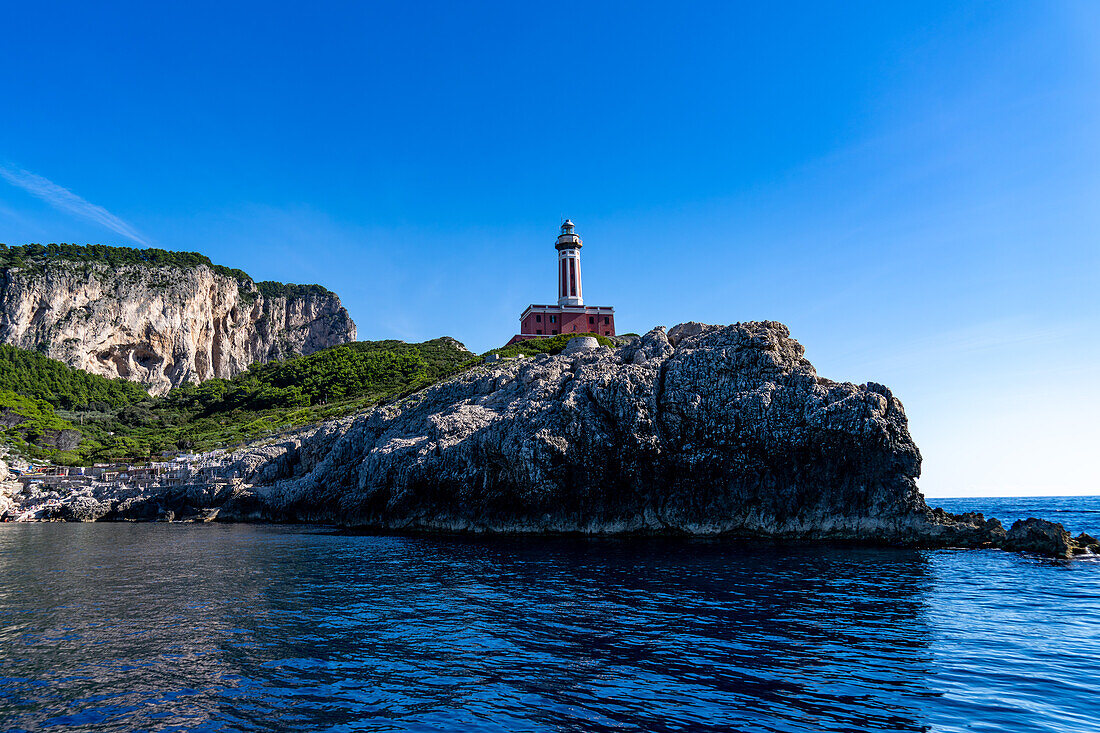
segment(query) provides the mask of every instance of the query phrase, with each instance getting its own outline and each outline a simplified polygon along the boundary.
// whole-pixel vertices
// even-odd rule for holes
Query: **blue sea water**
[[[1100,563],[1093,560],[1060,561],[987,550],[911,550],[833,546],[752,546],[729,541],[365,536],[306,527],[138,524],[0,525],[0,731],[264,730],[295,731],[1095,731],[1100,705]],[[1063,517],[1073,530],[1097,529],[1098,497],[1066,499],[933,501],[953,510],[979,510],[1007,519],[1022,514]]]
[[[997,517],[1007,530],[1015,520],[1037,517],[1060,523],[1075,536],[1082,531],[1100,538],[1100,496],[1067,496],[1063,497],[948,498],[939,499],[929,497],[926,502],[933,507],[939,506],[952,513],[979,511],[987,517]]]

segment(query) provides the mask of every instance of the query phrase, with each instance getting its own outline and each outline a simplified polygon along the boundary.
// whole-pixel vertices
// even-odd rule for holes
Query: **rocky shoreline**
[[[921,459],[899,400],[883,385],[838,383],[818,376],[782,323],[757,322],[718,326],[691,323],[654,331],[618,349],[580,344],[559,355],[492,361],[397,402],[220,456],[220,468],[184,486],[117,487],[97,491],[95,485],[64,495],[9,489],[0,513],[25,519],[81,521],[146,520],[310,522],[385,531],[707,535],[778,540],[824,540],[929,547],[996,547],[1064,557],[1100,550],[1091,536],[1071,537],[1061,525],[1033,518],[1008,528],[977,513],[956,515],[928,507],[916,486]]]

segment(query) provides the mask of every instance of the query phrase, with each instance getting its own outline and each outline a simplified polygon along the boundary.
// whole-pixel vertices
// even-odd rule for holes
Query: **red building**
[[[615,336],[614,308],[609,306],[586,306],[583,301],[580,256],[582,241],[575,231],[575,226],[569,219],[563,223],[555,245],[557,251],[558,305],[529,305],[520,316],[520,332],[510,340],[509,344],[522,340],[571,333],[594,333],[606,336]]]

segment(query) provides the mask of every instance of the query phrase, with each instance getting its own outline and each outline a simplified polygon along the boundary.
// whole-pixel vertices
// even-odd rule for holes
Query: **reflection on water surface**
[[[1095,712],[1100,652],[1100,563],[1049,561],[997,552],[896,550],[816,546],[755,548],[715,541],[364,537],[301,527],[180,525],[50,525],[0,526],[0,730],[405,730],[775,731],[1048,730],[1087,730]]]

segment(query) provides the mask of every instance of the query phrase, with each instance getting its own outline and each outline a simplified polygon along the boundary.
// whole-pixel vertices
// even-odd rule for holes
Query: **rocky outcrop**
[[[44,429],[34,440],[35,444],[43,447],[66,451],[70,451],[76,448],[80,443],[83,437],[80,431],[73,429]]]
[[[495,361],[481,365],[394,404],[299,431],[258,447],[223,455],[220,479],[234,481],[232,490],[201,486],[144,497],[132,507],[117,500],[105,518],[151,518],[156,512],[217,512],[218,521],[289,521],[322,522],[380,530],[473,532],[660,533],[782,539],[846,540],[919,546],[1001,547],[1065,556],[1074,546],[1061,526],[1032,519],[1006,530],[998,520],[975,513],[956,515],[928,508],[917,488],[921,457],[910,436],[902,403],[883,385],[839,383],[818,376],[782,323],[763,322],[718,326],[686,323],[667,332],[659,328],[616,349],[579,342],[560,355]]]
[[[18,508],[13,496],[20,488],[17,484],[13,484],[8,481],[10,473],[6,460],[0,459],[0,518],[14,515],[17,512]]]
[[[146,487],[107,485],[82,487],[68,492],[46,486],[29,486],[24,488],[17,484],[0,482],[0,521],[55,521],[78,522],[113,521],[210,521],[217,517],[219,507],[240,493],[245,493],[238,505],[247,502],[251,494],[226,483],[197,485]]]
[[[686,323],[666,333],[660,328],[616,350],[601,348],[486,364],[394,405],[293,437],[256,462],[254,454],[238,458],[241,474],[272,519],[323,521],[385,529],[432,529],[483,532],[656,532],[948,543],[983,532],[928,509],[916,487],[921,455],[908,434],[903,405],[883,385],[837,383],[819,377],[782,323],[762,322],[721,327]],[[230,505],[221,517],[234,516]]]
[[[47,513],[47,518],[55,519],[63,521],[82,522],[91,522],[96,521],[107,515],[111,509],[110,503],[100,501],[90,496],[80,496],[57,506],[56,512]]]
[[[1059,557],[1068,557],[1072,555],[1075,544],[1070,535],[1062,525],[1038,518],[1015,521],[1008,531],[1003,545],[1006,549],[1036,553]]]
[[[249,488],[220,509],[223,521],[239,516],[234,502],[244,501],[241,518],[326,522],[388,530],[453,530],[475,532],[669,533],[800,539],[837,539],[925,546],[1010,547],[1059,554],[1063,548],[1025,539],[1019,529],[1007,534],[999,521],[974,514],[956,516],[928,508],[916,486],[921,457],[909,434],[903,405],[884,385],[839,383],[818,376],[782,323],[762,322],[723,327],[692,323],[653,332],[616,350],[579,343],[563,354],[485,364],[394,405],[310,430],[237,457],[231,466]]]
[[[719,327],[688,324],[669,331],[655,330],[636,343],[618,349],[600,348],[486,365],[423,392],[401,404],[362,415],[339,434],[324,432],[301,442],[281,475],[257,483],[270,510],[291,519],[318,520],[389,529],[436,529],[473,531],[644,532],[895,539],[916,535],[927,522],[927,510],[915,486],[921,457],[908,434],[902,405],[884,386],[833,383],[819,378],[783,325],[766,322]]]
[[[40,258],[0,269],[0,341],[44,354],[78,368],[110,378],[121,377],[146,384],[154,394],[162,394],[172,387],[213,377],[231,378],[253,364],[312,352],[356,339],[356,327],[336,295],[317,286],[281,286],[265,283],[262,289],[246,277],[204,264],[185,266],[130,264],[112,266],[102,262]]]
[[[1073,539],[1074,547],[1070,550],[1075,554],[1087,554],[1100,555],[1100,542],[1095,537],[1083,532]]]

